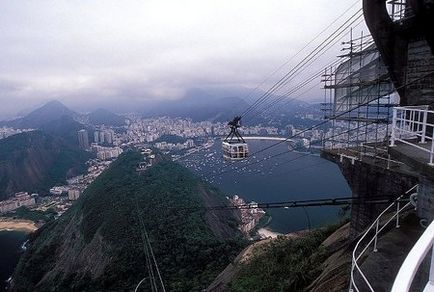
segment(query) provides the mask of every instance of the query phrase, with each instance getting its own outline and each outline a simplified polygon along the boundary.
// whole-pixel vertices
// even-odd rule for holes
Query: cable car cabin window
[[[229,142],[225,141],[223,143],[223,155],[225,159],[230,160],[238,160],[247,158],[249,153],[247,143],[239,143],[237,142],[233,144]]]
[[[231,131],[227,137],[223,141],[222,145],[223,151],[223,155],[224,159],[229,160],[239,160],[244,159],[248,157],[248,146],[238,131],[238,128],[241,127],[241,117],[239,116],[232,119],[234,120],[228,123],[230,127]]]

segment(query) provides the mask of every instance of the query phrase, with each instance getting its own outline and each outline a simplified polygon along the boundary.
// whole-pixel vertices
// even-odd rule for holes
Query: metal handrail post
[[[378,251],[377,246],[378,235],[379,225],[379,220],[377,220],[376,225],[375,237],[374,242],[374,250],[372,251],[376,252]]]
[[[352,255],[351,274],[350,279],[349,292],[359,291],[357,284],[355,280],[355,273],[357,272],[366,285],[367,285],[371,292],[375,291],[374,290],[366,277],[357,263],[373,243],[374,248],[374,253],[378,251],[377,245],[379,240],[378,236],[388,225],[394,221],[396,222],[396,227],[399,228],[399,216],[400,212],[404,210],[412,204],[411,202],[405,203],[401,209],[400,201],[403,197],[411,192],[416,188],[418,188],[418,185],[415,185],[400,196],[392,203],[380,213],[374,222],[369,226],[361,237],[356,244],[353,250]],[[375,234],[369,241],[365,246],[361,252],[357,254],[360,245],[371,232],[374,228],[375,225]],[[387,220],[385,222],[380,229],[380,221],[382,217],[386,214],[390,214],[390,211],[392,216]],[[393,213],[395,205],[397,206],[396,213]]]
[[[395,146],[395,137],[396,133],[397,115],[397,109],[395,108],[393,108],[393,113],[392,124],[391,141],[390,146],[393,147]]]
[[[399,220],[400,203],[400,202],[398,199],[397,204],[397,206],[396,213],[397,211],[396,216],[396,228],[399,228],[400,227]]]
[[[432,139],[431,142],[430,160],[429,165],[432,165],[430,166],[434,165],[433,163],[434,147],[434,139]],[[433,128],[433,135],[434,133],[434,126]]]
[[[427,123],[428,111],[426,110],[424,111],[423,112],[423,118],[422,133],[422,137],[420,143],[426,143],[426,129]]]
[[[432,248],[431,260],[430,267],[429,278],[429,282],[433,287],[434,285],[434,244]]]
[[[351,270],[350,283],[349,292],[353,292],[354,291],[353,286],[354,276],[355,260],[356,259],[352,259]]]

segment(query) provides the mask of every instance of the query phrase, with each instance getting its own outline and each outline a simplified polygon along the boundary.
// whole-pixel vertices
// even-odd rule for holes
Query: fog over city
[[[335,17],[333,11],[338,5],[341,11],[349,5],[348,1],[338,0],[331,5],[325,1],[199,1],[88,1],[78,4],[72,1],[41,2],[37,1],[1,1],[0,6],[0,55],[0,99],[1,103],[0,118],[11,118],[21,111],[31,110],[49,100],[58,99],[77,111],[89,111],[101,106],[120,111],[128,111],[147,101],[181,98],[189,88],[235,89],[238,93],[255,86],[292,56]],[[306,100],[318,100],[321,94],[319,87],[306,96]],[[263,85],[263,89],[283,75],[281,71]],[[295,58],[283,70],[296,63]]]

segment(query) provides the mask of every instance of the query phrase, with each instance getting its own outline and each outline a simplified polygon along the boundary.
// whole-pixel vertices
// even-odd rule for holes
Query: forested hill
[[[199,291],[207,286],[241,249],[244,243],[236,227],[238,221],[237,214],[225,211],[206,212],[200,207],[226,204],[226,199],[214,189],[203,183],[184,167],[170,161],[162,160],[141,174],[134,171],[142,155],[130,151],[122,155],[102,174],[91,184],[76,204],[57,220],[45,226],[33,235],[30,241],[30,247],[22,257],[15,272],[12,291],[133,291],[138,282],[148,275],[143,247],[139,217],[143,218],[167,291]],[[142,291],[150,291],[149,283],[145,280]]]
[[[89,153],[80,150],[72,145],[65,139],[60,136],[56,136],[37,130],[38,131],[27,132],[11,136],[0,140],[0,200],[7,198],[15,192],[21,191],[36,192],[48,192],[48,189],[56,184],[60,184],[65,183],[67,177],[82,173],[86,170],[85,161],[90,157]]]

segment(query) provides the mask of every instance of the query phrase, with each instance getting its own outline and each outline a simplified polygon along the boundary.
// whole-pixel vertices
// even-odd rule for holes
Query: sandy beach
[[[30,233],[35,231],[38,229],[34,222],[27,220],[14,219],[6,218],[0,218],[0,231],[11,230],[28,232]]]
[[[279,235],[283,235],[280,233],[278,233],[271,230],[265,227],[266,228],[260,228],[257,232],[261,238],[262,239],[271,238],[275,238]]]

